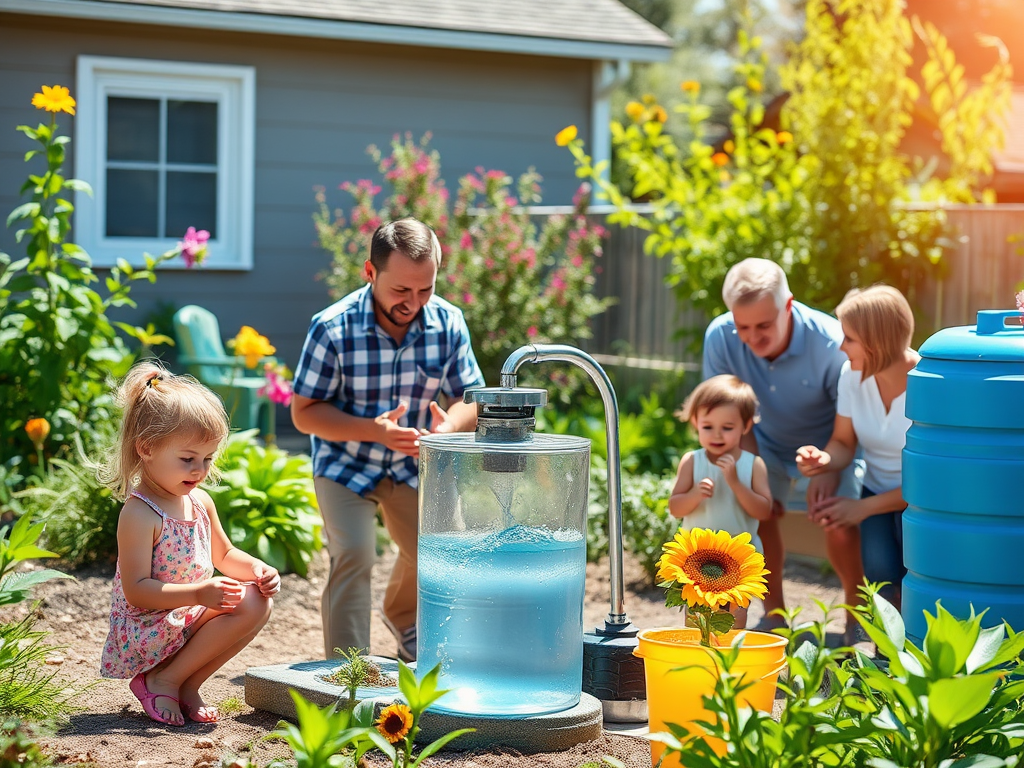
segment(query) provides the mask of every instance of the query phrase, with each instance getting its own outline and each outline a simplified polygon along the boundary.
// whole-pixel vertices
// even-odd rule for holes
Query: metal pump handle
[[[607,475],[609,510],[608,514],[611,605],[606,624],[620,626],[629,624],[624,607],[623,550],[622,544],[621,479],[617,399],[610,381],[605,371],[589,354],[575,347],[559,344],[532,344],[521,347],[510,354],[501,368],[500,383],[501,388],[515,388],[517,384],[517,372],[524,363],[537,363],[551,361],[559,361],[572,363],[586,371],[601,394],[605,412],[607,448]]]

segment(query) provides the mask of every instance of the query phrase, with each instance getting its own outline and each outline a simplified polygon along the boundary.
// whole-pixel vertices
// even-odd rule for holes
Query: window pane
[[[109,160],[122,161],[138,161],[157,162],[159,158],[159,138],[160,104],[159,100],[115,97],[109,97],[107,113],[107,156]]]
[[[166,173],[167,183],[166,237],[182,237],[189,226],[209,231],[212,239],[216,237],[217,175],[212,173],[173,172]]]
[[[175,163],[217,164],[217,104],[209,102],[179,101],[168,100],[168,113],[167,162]]]
[[[158,237],[158,172],[154,171],[108,169],[106,180],[106,237]]]

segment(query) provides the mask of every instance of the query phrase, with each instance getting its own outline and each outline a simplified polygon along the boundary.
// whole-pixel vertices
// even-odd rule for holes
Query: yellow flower
[[[763,84],[758,80],[754,78],[748,78],[746,82],[747,88],[755,93],[759,93],[763,91]]]
[[[781,145],[792,141],[793,137],[791,133],[787,131],[781,131],[776,134],[777,143]]]
[[[413,716],[409,707],[401,703],[396,703],[384,708],[376,722],[376,728],[390,743],[394,744],[406,737],[413,723]]]
[[[666,123],[668,116],[666,111],[661,105],[655,105],[652,109],[651,120],[661,123]]]
[[[644,114],[645,110],[644,106],[640,102],[634,101],[630,101],[625,108],[626,115],[635,122],[639,122]]]
[[[648,106],[656,104],[657,100],[655,96],[651,93],[647,93],[642,96],[642,100],[643,104]]]
[[[577,127],[574,125],[569,125],[557,133],[555,137],[555,144],[562,147],[566,146],[577,137]]]
[[[699,82],[694,80],[688,80],[682,82],[680,86],[681,90],[685,92],[699,93],[701,87]]]
[[[245,358],[245,364],[247,368],[255,368],[261,358],[271,355],[277,350],[271,345],[266,337],[259,334],[256,330],[249,326],[243,326],[232,342],[234,353]]]
[[[31,104],[39,109],[43,109],[50,112],[65,112],[71,115],[75,115],[76,100],[70,96],[69,88],[60,85],[48,86],[43,85],[41,93],[34,94]]]
[[[681,588],[683,600],[690,606],[705,606],[714,610],[731,602],[743,607],[747,606],[752,597],[762,598],[767,592],[765,563],[764,558],[750,543],[750,535],[744,532],[733,538],[727,531],[713,531],[706,529],[694,529],[690,531],[680,530],[672,540],[663,546],[664,553],[658,562],[658,584],[673,583]]]
[[[723,145],[723,148],[726,153],[731,154],[735,151],[735,143],[731,140],[726,140]]]
[[[726,165],[729,161],[728,155],[722,152],[718,152],[711,156],[712,162],[716,165],[720,167]]]
[[[37,450],[42,450],[42,446],[49,434],[51,428],[49,422],[44,418],[32,418],[27,421],[25,425],[25,431]]]

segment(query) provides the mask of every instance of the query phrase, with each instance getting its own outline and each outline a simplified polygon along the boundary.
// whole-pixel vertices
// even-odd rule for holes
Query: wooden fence
[[[612,227],[600,266],[595,292],[598,296],[616,298],[616,304],[592,321],[594,336],[585,346],[603,364],[639,369],[699,371],[700,356],[678,332],[688,328],[702,332],[706,322],[701,312],[681,306],[665,279],[670,271],[670,260],[643,254],[644,231]],[[947,267],[945,278],[918,287],[916,302],[922,326],[933,330],[954,325],[974,325],[978,309],[1014,308],[1014,293],[1024,281],[1024,205],[999,205],[991,206],[950,206],[945,209],[959,245],[946,253]],[[602,219],[610,211],[605,207],[591,209],[594,216]],[[546,214],[566,211],[539,207],[535,212]],[[1014,243],[1013,236],[1023,237]]]

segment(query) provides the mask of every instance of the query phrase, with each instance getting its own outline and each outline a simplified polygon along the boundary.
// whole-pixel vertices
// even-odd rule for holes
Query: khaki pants
[[[328,582],[322,596],[322,615],[326,657],[337,657],[336,647],[344,651],[351,647],[369,650],[371,609],[371,573],[376,557],[375,511],[379,506],[386,528],[400,551],[384,596],[383,615],[400,631],[414,625],[416,620],[417,586],[416,560],[418,525],[418,491],[405,484],[396,484],[387,477],[363,498],[336,481],[318,477],[313,481],[323,521],[330,561]]]

